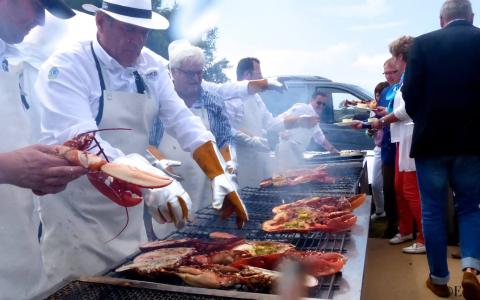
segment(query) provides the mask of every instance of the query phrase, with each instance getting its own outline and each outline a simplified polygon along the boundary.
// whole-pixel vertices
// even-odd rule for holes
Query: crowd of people
[[[95,15],[96,36],[89,41],[80,41],[67,49],[60,49],[47,59],[37,71],[16,47],[32,28],[45,22],[45,9],[60,19],[72,18],[76,13],[61,0],[0,0],[0,83],[1,121],[4,126],[3,141],[0,147],[0,190],[5,197],[0,203],[0,236],[1,244],[0,299],[32,299],[65,279],[99,273],[134,252],[140,243],[163,236],[194,218],[193,212],[211,203],[223,219],[235,215],[239,229],[248,221],[248,213],[237,190],[245,186],[255,186],[274,172],[295,167],[311,139],[331,153],[340,152],[327,139],[319,126],[320,116],[327,103],[327,95],[318,90],[304,103],[297,103],[276,117],[271,114],[258,93],[265,90],[283,91],[285,86],[273,78],[263,79],[259,58],[245,57],[237,65],[237,82],[217,84],[203,80],[205,61],[203,50],[185,40],[171,42],[167,60],[144,47],[150,30],[168,29],[168,20],[152,10],[152,1],[110,0],[97,7],[88,3],[82,7]],[[480,286],[477,277],[480,266],[479,230],[480,188],[476,183],[480,170],[479,150],[476,142],[475,115],[480,86],[476,70],[480,63],[480,30],[473,26],[473,13],[469,0],[446,0],[442,7],[440,17],[442,29],[416,38],[404,36],[390,44],[391,58],[384,63],[385,81],[375,88],[377,122],[372,120],[370,133],[376,138],[373,190],[375,209],[372,220],[387,216],[388,226],[385,234],[393,245],[415,239],[413,244],[402,250],[407,253],[426,253],[430,269],[427,287],[440,297],[449,297],[445,223],[446,192],[449,186],[453,189],[459,223],[464,295],[468,299],[480,299]],[[124,207],[105,198],[106,191],[95,187],[112,185],[118,181],[110,174],[100,182],[89,170],[60,154],[61,145],[81,134],[114,128],[130,128],[129,132],[114,130],[97,132],[95,137],[107,161],[166,179],[164,187],[140,188],[145,204],[130,206],[126,217]],[[464,123],[452,129],[442,119],[454,111],[463,117]],[[279,144],[274,148],[266,137],[272,132],[279,136]],[[272,164],[268,158],[273,150],[277,160]]]
[[[370,123],[376,141],[373,192],[375,212],[370,219],[375,220],[381,217],[387,217],[387,227],[385,235],[393,245],[413,240],[414,227],[417,231],[415,241],[411,246],[403,248],[404,253],[426,253],[430,272],[425,285],[438,297],[450,297],[451,291],[448,286],[449,274],[447,263],[447,210],[449,189],[451,189],[459,227],[460,254],[463,273],[462,286],[464,299],[480,299],[480,285],[478,279],[480,264],[479,222],[480,212],[480,187],[477,183],[480,176],[479,159],[480,150],[475,141],[478,135],[473,126],[480,89],[480,83],[475,73],[480,63],[478,52],[480,48],[480,29],[474,26],[472,7],[469,0],[448,0],[443,3],[440,13],[441,29],[415,38],[404,36],[391,43],[389,49],[392,57],[384,63],[384,72],[387,82],[379,83],[375,90],[378,106]],[[445,121],[451,116],[461,116],[463,125],[452,126]],[[361,123],[356,123],[352,127],[361,128]]]

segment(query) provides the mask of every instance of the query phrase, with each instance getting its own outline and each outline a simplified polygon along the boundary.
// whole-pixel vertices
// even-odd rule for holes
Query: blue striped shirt
[[[232,145],[233,137],[231,128],[225,109],[224,103],[221,98],[202,89],[200,97],[191,107],[197,109],[204,108],[207,112],[207,114],[210,130],[215,137],[218,148],[222,148],[226,145]],[[165,129],[163,122],[157,117],[154,121],[149,139],[151,145],[158,146],[163,136]]]

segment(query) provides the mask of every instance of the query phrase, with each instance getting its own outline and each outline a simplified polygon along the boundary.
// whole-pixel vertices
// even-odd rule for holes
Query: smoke
[[[46,58],[58,49],[64,49],[75,42],[81,40],[87,40],[95,38],[96,29],[95,20],[93,16],[77,11],[77,15],[70,19],[66,20],[61,20],[48,13],[46,15],[45,25],[41,27],[37,27],[31,31],[24,41],[27,45],[32,45],[38,53],[40,55]]]

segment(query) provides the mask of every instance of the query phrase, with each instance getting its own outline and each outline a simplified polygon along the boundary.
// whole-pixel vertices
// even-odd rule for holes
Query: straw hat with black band
[[[169,27],[169,21],[158,13],[152,11],[152,4],[151,0],[110,0],[108,1],[103,1],[101,8],[98,7],[92,4],[83,4],[82,7],[85,11],[96,13],[94,12],[100,11],[119,21],[145,28],[157,30],[166,29]]]
[[[61,0],[39,0],[39,1],[43,6],[46,10],[47,10],[53,15],[59,18],[64,19],[68,19],[74,16],[75,16],[75,12],[67,5]]]

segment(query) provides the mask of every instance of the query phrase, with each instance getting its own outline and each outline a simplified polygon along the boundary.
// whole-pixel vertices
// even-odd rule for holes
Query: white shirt
[[[99,78],[93,57],[91,52],[90,41],[85,41],[74,44],[71,49],[53,54],[41,68],[35,87],[38,93],[38,97],[42,105],[42,142],[50,144],[62,143],[80,133],[98,129],[95,120],[98,113],[101,90]],[[96,39],[93,40],[93,47],[102,68],[106,89],[110,90],[137,93],[133,71],[137,70],[144,80],[147,90],[151,98],[159,104],[159,116],[165,125],[167,132],[177,139],[180,145],[185,151],[192,152],[199,146],[210,140],[214,141],[214,137],[204,126],[199,118],[193,115],[176,93],[162,57],[144,47],[134,67],[123,67],[103,49]],[[102,139],[100,132],[97,137],[108,156],[113,159],[119,156],[123,156],[123,152]]]
[[[281,114],[276,118],[277,122],[282,121],[283,122],[286,118],[290,117],[309,116],[318,116],[317,112],[313,108],[310,104],[302,103],[296,103],[290,108]],[[318,123],[317,125],[313,127],[313,138],[315,142],[321,145],[325,142],[325,136]]]
[[[261,123],[264,131],[270,130],[277,131],[284,129],[283,120],[279,120],[273,117],[271,113],[267,108],[259,94],[255,94],[249,96],[247,95],[241,98],[236,98],[228,99],[225,103],[225,108],[229,118],[232,128],[239,129],[244,120],[245,116],[244,106],[244,102],[247,98],[247,96],[254,99],[257,109],[258,107],[257,116],[261,119]],[[238,89],[241,91],[241,85]],[[230,87],[233,88],[234,84]]]

